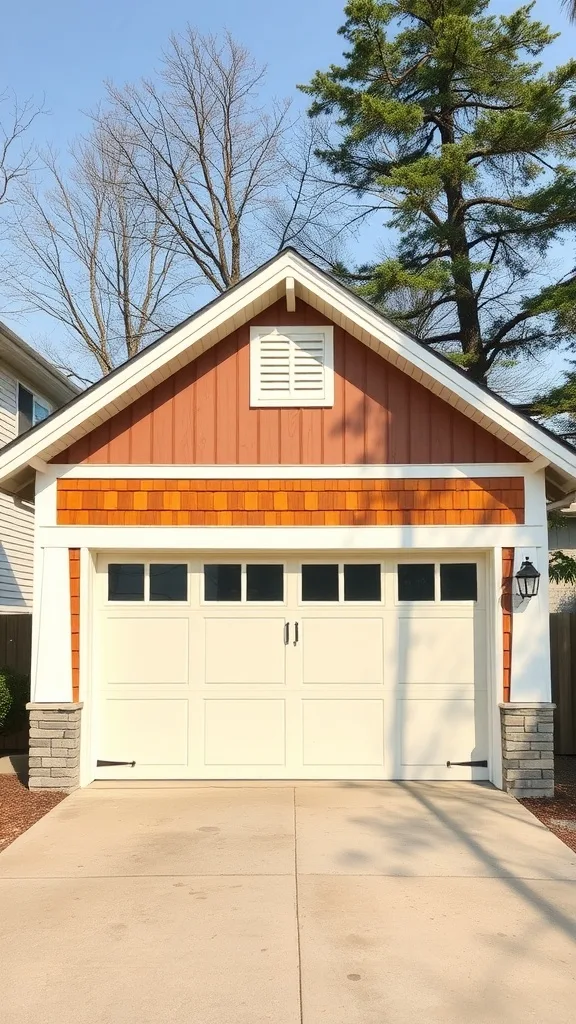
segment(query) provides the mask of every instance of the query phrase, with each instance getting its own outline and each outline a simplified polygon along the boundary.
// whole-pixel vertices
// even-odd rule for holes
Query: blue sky
[[[342,42],[336,31],[343,20],[341,0],[293,0],[287,5],[268,0],[212,0],[208,3],[162,0],[101,0],[95,5],[79,0],[26,0],[6,6],[2,16],[2,59],[0,81],[21,95],[45,96],[50,114],[36,134],[64,149],[68,140],[87,125],[84,113],[96,105],[103,93],[103,83],[108,77],[119,83],[152,73],[168,35],[190,22],[204,32],[218,32],[226,27],[269,67],[267,88],[270,95],[294,95],[296,83],[308,81],[314,70],[340,58]],[[560,63],[573,55],[576,33],[561,10],[559,0],[538,0],[535,13],[562,35],[548,51],[550,64]],[[493,12],[510,12],[520,4],[499,0],[490,6]],[[296,102],[304,104],[306,98],[300,97]]]
[[[339,61],[343,42],[336,32],[344,17],[342,0],[293,0],[287,5],[268,0],[217,0],[205,3],[168,0],[100,0],[96,5],[77,0],[23,0],[19,3],[6,5],[2,17],[2,62],[0,66],[0,91],[7,86],[21,97],[43,98],[50,114],[35,125],[35,139],[40,143],[49,143],[64,152],[70,139],[88,128],[87,112],[95,107],[103,95],[105,79],[112,79],[118,84],[152,74],[169,34],[183,29],[188,21],[204,32],[219,33],[224,27],[249,47],[258,60],[268,65],[267,94],[271,97],[293,96],[297,105],[304,107],[307,99],[295,91],[296,83],[308,81],[315,70]],[[557,0],[551,3],[537,0],[536,15],[562,34],[548,51],[547,62],[551,67],[572,57],[576,40],[576,27],[570,25]],[[13,327],[31,341],[53,336],[58,329],[33,314],[14,320]],[[368,250],[381,233],[378,224],[362,236],[361,249]],[[520,5],[512,0],[498,0],[490,6],[493,12],[510,12]],[[358,258],[370,258],[370,251],[361,251]],[[572,256],[565,250],[567,262]]]

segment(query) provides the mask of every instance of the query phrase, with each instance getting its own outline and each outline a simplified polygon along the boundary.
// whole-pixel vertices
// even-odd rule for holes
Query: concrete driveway
[[[95,786],[71,796],[0,855],[1,1017],[11,1024],[297,1024],[549,1024],[573,1024],[576,1001],[576,856],[515,801],[487,786],[453,783],[176,785]]]

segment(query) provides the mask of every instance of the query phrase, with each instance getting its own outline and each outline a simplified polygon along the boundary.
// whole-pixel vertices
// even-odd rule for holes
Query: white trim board
[[[240,550],[285,551],[368,550],[462,549],[473,548],[484,550],[499,546],[541,548],[547,558],[548,544],[546,525],[466,526],[329,527],[217,527],[69,526],[37,525],[38,544],[43,548],[60,547],[85,547],[94,550],[127,550],[190,551],[195,550],[212,551]]]
[[[498,477],[525,477],[533,474],[533,463],[508,463],[389,465],[372,464],[322,465],[111,465],[84,464],[80,465],[56,464],[49,466],[47,475],[54,479],[199,479],[219,480],[250,479],[275,480],[310,479],[422,479]]]
[[[528,420],[388,321],[343,286],[293,251],[287,250],[186,322],[55,414],[0,455],[0,481],[7,483],[28,467],[31,458],[39,456],[48,460],[189,362],[284,294],[286,276],[295,278],[297,294],[416,380],[528,458],[542,456],[565,477],[566,485],[576,486],[576,455],[534,423]]]

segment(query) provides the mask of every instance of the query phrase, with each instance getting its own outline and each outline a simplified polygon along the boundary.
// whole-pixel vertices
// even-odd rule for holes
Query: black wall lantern
[[[525,557],[515,577],[517,582],[518,591],[520,596],[523,600],[537,596],[539,589],[540,574],[530,560]]]

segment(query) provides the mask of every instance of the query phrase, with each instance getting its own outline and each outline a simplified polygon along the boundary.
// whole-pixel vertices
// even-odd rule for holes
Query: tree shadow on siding
[[[0,607],[8,608],[16,610],[27,610],[27,604],[19,583],[16,577],[11,564],[9,555],[3,543],[0,540]]]

